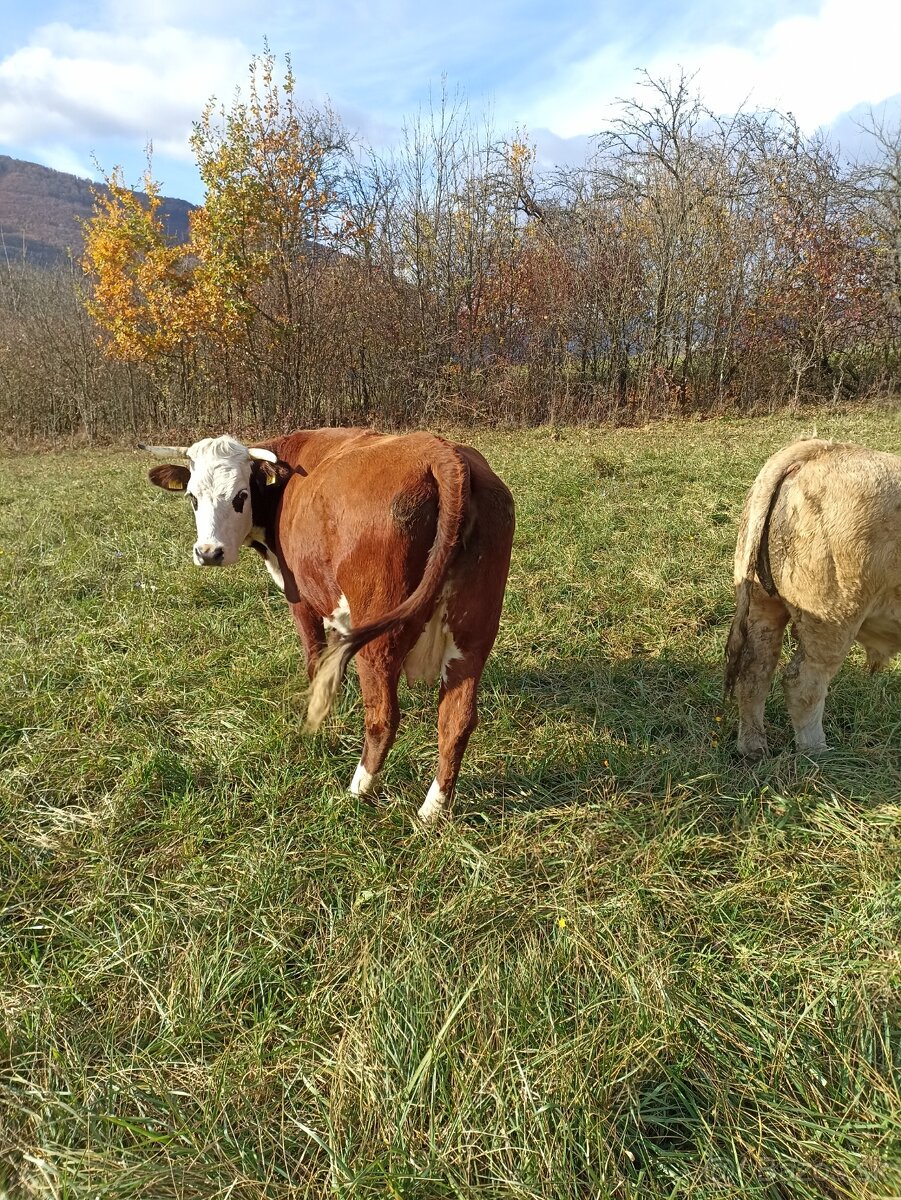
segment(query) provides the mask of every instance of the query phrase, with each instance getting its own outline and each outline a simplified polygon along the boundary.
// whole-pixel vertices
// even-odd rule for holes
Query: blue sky
[[[132,7],[118,0],[8,0],[0,32],[0,152],[95,178],[94,158],[105,171],[121,164],[129,183],[140,181],[147,142],[154,146],[154,173],[167,193],[200,203],[202,194],[188,143],[192,122],[212,95],[228,103],[247,79],[249,60],[267,44],[279,56],[290,52],[301,95],[317,103],[328,97],[349,126],[370,142],[384,147],[397,138],[403,119],[413,115],[443,83],[464,90],[474,111],[489,110],[499,132],[523,127],[539,145],[545,161],[580,161],[587,137],[603,129],[615,113],[617,97],[636,95],[639,68],[659,77],[697,71],[696,86],[712,109],[725,114],[744,104],[792,111],[806,133],[821,127],[835,129],[847,146],[857,137],[854,121],[871,106],[901,120],[901,0],[738,0],[728,5],[697,0],[453,0],[301,0],[274,0],[264,15],[257,0],[140,0]]]

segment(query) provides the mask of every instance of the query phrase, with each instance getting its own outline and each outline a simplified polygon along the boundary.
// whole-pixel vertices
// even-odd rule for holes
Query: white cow
[[[748,495],[742,515],[735,555],[736,610],[726,647],[726,692],[735,694],[739,710],[738,751],[753,756],[767,753],[763,708],[779,658],[785,627],[791,620],[798,647],[783,674],[784,691],[798,750],[812,754],[827,749],[822,722],[827,688],[856,639],[865,649],[870,670],[883,668],[901,647],[901,457],[857,446],[809,438],[784,447],[765,463]]]

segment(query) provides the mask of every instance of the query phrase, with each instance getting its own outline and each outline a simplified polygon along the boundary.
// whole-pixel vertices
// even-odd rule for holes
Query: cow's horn
[[[278,457],[272,450],[257,447],[255,448],[248,448],[248,454],[251,459],[274,463],[278,463]]]
[[[167,446],[151,445],[143,443],[138,443],[138,448],[161,458],[174,457],[188,457],[188,447],[182,446]]]

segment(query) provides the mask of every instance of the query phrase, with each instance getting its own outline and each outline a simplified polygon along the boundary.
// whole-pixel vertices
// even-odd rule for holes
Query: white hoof
[[[354,796],[365,796],[371,794],[375,786],[377,777],[369,773],[360,762],[357,767],[349,787],[349,793]]]
[[[446,795],[440,788],[436,778],[432,784],[427,794],[425,801],[418,811],[419,820],[425,825],[433,825],[441,816],[445,809]]]

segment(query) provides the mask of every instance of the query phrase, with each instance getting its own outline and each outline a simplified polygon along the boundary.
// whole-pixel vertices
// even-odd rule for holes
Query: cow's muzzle
[[[225,553],[224,548],[221,544],[207,543],[199,543],[194,545],[193,554],[195,564],[199,566],[219,566],[223,565]]]

